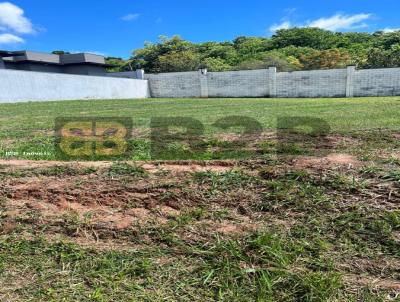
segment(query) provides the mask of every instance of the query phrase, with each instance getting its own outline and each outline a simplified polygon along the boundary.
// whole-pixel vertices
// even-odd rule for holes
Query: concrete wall
[[[6,103],[30,101],[47,101],[93,99],[123,99],[144,98],[148,97],[148,82],[144,80],[114,78],[90,76],[85,76],[62,74],[0,69],[0,103]]]
[[[149,80],[150,91],[152,97],[174,97],[178,98],[205,97],[279,97],[286,98],[291,97],[295,98],[302,97],[332,97],[385,96],[400,95],[400,68],[357,70],[353,66],[343,69],[285,72],[277,73],[274,67],[263,70],[220,72],[208,72],[204,70],[197,72],[167,73],[159,74],[146,74],[145,78]]]
[[[111,77],[127,78],[140,79],[144,79],[144,76],[145,74],[143,69],[139,69],[134,71],[116,72],[110,72],[105,75]]]
[[[265,69],[263,70],[233,71],[231,72],[211,72],[207,74],[208,96],[211,97],[268,97],[270,92],[268,84],[269,80],[269,71]]]
[[[167,97],[176,98],[188,98],[201,97],[200,74],[197,70],[194,72],[168,73],[162,74],[146,74],[145,79],[149,80],[149,84],[150,92],[151,96],[157,98],[162,97],[169,98]]]
[[[353,86],[354,96],[395,96],[400,95],[400,68],[389,68],[385,69],[379,69],[361,70],[357,70],[354,77]]]
[[[299,71],[297,72],[283,72],[277,73],[276,92],[277,97],[346,97],[346,83],[347,73],[346,69],[338,69],[336,70]]]
[[[202,70],[195,72],[167,73],[155,74],[145,74],[145,79],[149,80],[150,93],[152,97],[171,97],[182,98],[205,97],[265,97],[269,96],[269,87],[267,84],[269,80],[269,70],[262,70],[233,71],[229,72],[209,72]]]
[[[400,68],[357,70],[353,66],[346,69],[288,72],[277,73],[275,67],[264,70],[238,71],[226,72],[208,72],[204,70],[192,72],[153,74],[144,75],[145,80],[134,79],[131,77],[143,77],[143,71],[111,74],[106,77],[63,74],[4,69],[0,69],[0,103],[28,101],[66,100],[89,99],[114,99],[156,97],[173,98],[240,97],[347,97],[374,96],[391,96],[400,95]]]

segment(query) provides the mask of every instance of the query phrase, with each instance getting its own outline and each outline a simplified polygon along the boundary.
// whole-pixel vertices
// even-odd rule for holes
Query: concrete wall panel
[[[0,72],[0,103],[8,103],[30,101],[47,101],[97,99],[117,99],[144,98],[148,97],[148,81],[142,80],[89,76],[70,75],[64,74],[9,70],[2,69]]]
[[[297,98],[306,97],[346,97],[346,85],[347,73],[346,69],[338,69],[336,70],[326,70],[308,71],[286,72],[277,73],[277,84],[276,89],[277,97],[299,97]]]
[[[167,97],[176,98],[186,98],[201,97],[201,89],[199,76],[200,76],[199,72],[194,72],[171,73],[157,74],[149,74],[144,77],[149,80],[149,84],[151,96],[158,98],[162,97],[169,98]]]
[[[354,85],[353,90],[354,96],[395,96],[400,95],[400,68],[388,68],[386,69],[380,69],[358,70],[355,72],[354,79]]]

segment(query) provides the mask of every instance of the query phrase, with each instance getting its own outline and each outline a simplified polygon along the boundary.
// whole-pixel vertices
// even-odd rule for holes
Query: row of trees
[[[355,65],[360,68],[400,67],[400,31],[388,33],[382,32],[376,32],[372,34],[355,32],[345,33],[333,32],[316,28],[293,28],[279,30],[271,38],[259,37],[239,37],[231,42],[208,42],[195,44],[176,36],[170,38],[161,36],[158,43],[146,43],[144,48],[135,50],[130,60],[123,60],[119,58],[107,58],[108,63],[115,65],[113,71],[133,70],[140,67],[151,73],[189,71],[205,68],[211,71],[220,71],[267,68],[269,66],[275,66],[281,71],[341,68],[350,65]]]

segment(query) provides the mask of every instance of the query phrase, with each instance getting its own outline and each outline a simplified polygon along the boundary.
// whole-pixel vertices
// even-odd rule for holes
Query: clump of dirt
[[[8,216],[21,216],[33,211],[39,214],[43,219],[54,222],[66,215],[76,215],[81,221],[104,228],[116,230],[127,230],[137,223],[142,224],[152,220],[162,224],[180,215],[182,207],[188,208],[192,203],[190,191],[183,192],[175,186],[196,171],[210,171],[221,172],[230,170],[233,165],[213,163],[209,165],[204,164],[184,163],[152,163],[144,164],[140,166],[153,176],[147,177],[132,177],[123,175],[115,177],[110,177],[107,172],[112,163],[101,162],[96,165],[101,168],[90,174],[84,175],[44,175],[36,176],[32,173],[19,177],[10,176],[2,180],[2,189],[0,194],[7,198]],[[71,166],[69,164],[61,166],[59,162],[38,162],[32,166],[30,161],[8,161],[4,169],[15,172],[29,165],[29,169],[34,169]],[[82,163],[74,163],[74,167],[82,167]],[[83,166],[90,167],[89,163],[84,163]],[[163,171],[168,173],[158,173]]]
[[[151,164],[145,164],[141,166],[146,170],[151,173],[156,173],[160,171],[168,171],[176,173],[188,173],[213,171],[214,172],[224,172],[228,171],[232,169],[232,167],[227,166],[213,165],[209,165],[205,166],[196,164],[185,165],[171,164],[161,164],[157,165]]]
[[[235,162],[221,162],[215,161],[199,163],[186,162],[182,161],[172,162],[167,163],[163,162],[148,163],[139,161],[135,162],[127,162],[127,163],[136,165],[151,173],[156,173],[162,171],[168,171],[180,173],[213,171],[218,172],[222,172],[227,171],[233,168]],[[64,167],[81,168],[110,168],[115,162],[101,161],[94,161],[86,162],[82,161],[78,162],[43,161],[23,160],[16,159],[4,160],[0,160],[0,166],[4,166],[12,168],[18,168],[29,167],[29,169],[38,168]]]
[[[299,157],[293,160],[293,166],[300,169],[305,168],[314,168],[318,170],[321,169],[327,169],[337,167],[342,167],[350,169],[355,168],[362,166],[362,163],[354,156],[347,154],[339,154],[333,153],[323,157],[313,157],[309,156]]]
[[[84,205],[97,205],[120,206],[137,202],[144,204],[149,204],[153,197],[162,193],[165,193],[165,189],[159,188],[150,188],[143,182],[139,182],[134,185],[123,186],[119,182],[102,179],[94,179],[85,181],[84,185],[78,186],[77,184],[84,177],[73,177],[66,179],[56,179],[30,180],[21,183],[21,181],[15,182],[11,181],[5,188],[7,192],[7,197],[13,200],[40,200],[51,204],[76,203]]]

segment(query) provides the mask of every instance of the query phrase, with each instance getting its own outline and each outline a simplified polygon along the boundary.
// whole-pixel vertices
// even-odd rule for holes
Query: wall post
[[[354,97],[354,82],[355,70],[355,66],[348,66],[347,69],[346,88],[346,98],[350,98]]]
[[[207,69],[200,69],[199,72],[200,90],[200,97],[203,98],[208,98],[209,96],[208,83],[207,72],[208,74]]]
[[[136,69],[135,72],[136,79],[142,79],[142,80],[144,79],[144,75],[145,73],[144,69]]]
[[[3,60],[1,56],[0,58],[0,69],[5,69],[5,65]]]
[[[270,98],[274,98],[277,97],[277,75],[277,68],[275,67],[270,67],[268,68],[269,88],[269,96]]]

